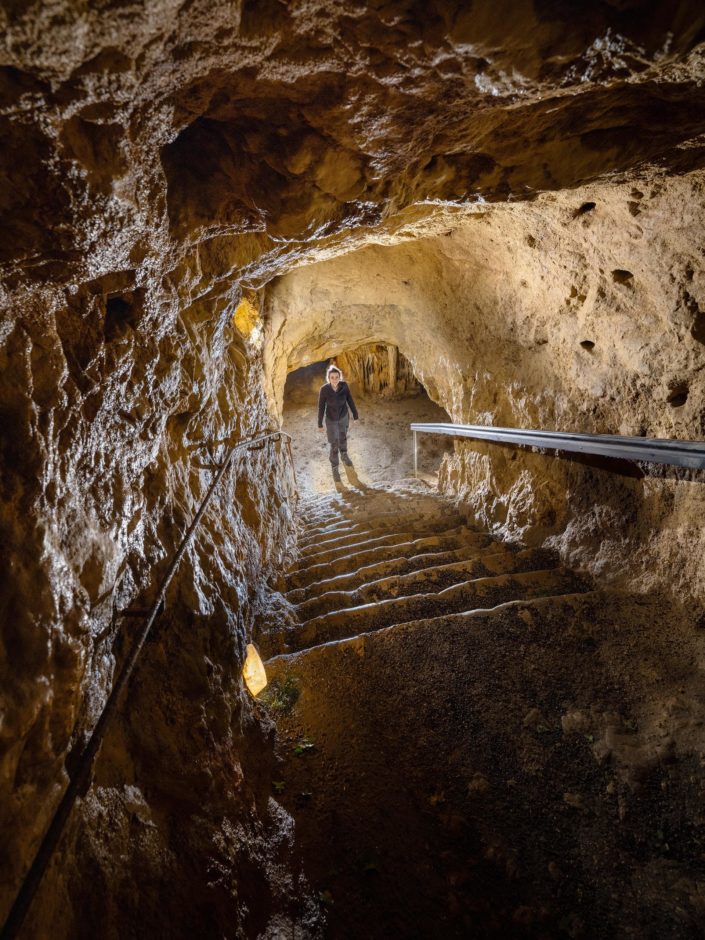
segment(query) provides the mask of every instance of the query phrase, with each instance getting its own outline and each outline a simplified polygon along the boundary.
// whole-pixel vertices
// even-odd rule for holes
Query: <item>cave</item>
[[[355,2],[156,0],[149,3],[0,0],[5,55],[0,70],[1,176],[0,566],[0,920],[3,940],[126,938],[385,938],[696,938],[705,933],[705,535],[703,531],[705,396],[705,8],[695,0]],[[481,437],[489,428],[599,439],[601,452]],[[329,363],[337,365],[356,405],[326,412],[319,432],[316,407]],[[659,446],[689,458],[659,462]],[[604,448],[627,439],[631,457]]]

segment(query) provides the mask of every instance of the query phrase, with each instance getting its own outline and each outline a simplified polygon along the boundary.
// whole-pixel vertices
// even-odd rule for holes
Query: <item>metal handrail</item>
[[[296,493],[298,489],[291,445],[291,436],[280,429],[238,443],[232,446],[220,467],[187,531],[161,580],[151,607],[144,613],[145,621],[131,648],[128,656],[120,671],[86,746],[78,760],[67,787],[32,863],[25,877],[0,935],[0,940],[14,940],[20,930],[45,871],[58,844],[76,799],[88,779],[96,755],[105,735],[108,725],[116,710],[119,697],[134,669],[141,651],[159,613],[162,609],[167,589],[218,485],[230,466],[237,451],[274,438],[286,437]]]
[[[418,473],[417,448],[417,432],[433,433],[493,442],[514,444],[570,452],[592,454],[634,461],[641,461],[697,469],[705,469],[705,442],[633,437],[603,434],[585,434],[526,429],[444,423],[413,423],[409,426],[413,433],[414,453],[414,474]]]

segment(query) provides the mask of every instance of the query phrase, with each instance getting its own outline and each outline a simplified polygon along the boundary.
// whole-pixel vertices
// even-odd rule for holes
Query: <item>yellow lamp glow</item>
[[[247,298],[243,298],[237,308],[233,317],[234,324],[241,334],[246,337],[250,337],[253,332],[258,325],[260,319],[258,311]]]
[[[243,669],[243,677],[248,689],[253,696],[257,696],[268,684],[264,665],[259,655],[257,650],[253,644],[247,644],[247,654]]]

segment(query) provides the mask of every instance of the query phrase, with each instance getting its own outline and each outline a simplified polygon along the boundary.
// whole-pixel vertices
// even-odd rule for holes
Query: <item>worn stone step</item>
[[[281,676],[294,673],[301,681],[301,687],[307,696],[316,695],[324,677],[327,685],[332,682],[330,666],[334,663],[344,663],[348,654],[361,657],[363,670],[365,666],[363,651],[407,644],[415,638],[423,637],[419,644],[428,651],[437,646],[436,641],[445,634],[458,638],[464,636],[464,629],[481,632],[490,631],[492,623],[510,617],[515,621],[519,615],[525,627],[530,624],[535,625],[545,620],[563,616],[565,609],[587,609],[617,595],[614,591],[589,589],[557,595],[546,595],[508,600],[489,608],[476,608],[448,614],[441,614],[382,627],[375,631],[330,640],[288,652],[282,652],[266,657],[264,663],[269,683],[275,685]],[[454,661],[449,648],[445,662]],[[378,682],[380,677],[373,677],[372,682]]]
[[[450,507],[441,507],[435,512],[418,513],[412,505],[395,506],[388,502],[383,506],[353,507],[344,504],[338,510],[305,522],[300,527],[301,539],[312,539],[323,529],[327,529],[338,524],[358,525],[373,528],[405,524],[415,527],[423,527],[430,524],[451,526],[460,524],[466,521],[464,516]]]
[[[420,523],[412,518],[405,519],[394,516],[379,522],[359,522],[352,524],[341,524],[335,527],[327,527],[307,536],[301,536],[298,541],[298,548],[302,556],[315,552],[318,545],[322,548],[335,547],[336,542],[342,545],[347,541],[354,541],[356,536],[360,538],[388,534],[393,531],[407,530],[418,536],[433,534],[462,526],[467,527],[462,516],[456,514],[452,516],[445,516],[437,520],[427,519]]]
[[[316,565],[330,561],[334,561],[340,557],[359,551],[385,546],[392,546],[412,541],[420,534],[409,530],[399,530],[395,529],[387,533],[369,536],[365,535],[355,540],[330,547],[324,547],[317,551],[313,551],[300,557],[295,566],[290,570],[294,572],[305,568],[310,565]]]
[[[319,552],[336,549],[355,542],[368,540],[378,537],[385,537],[399,533],[409,534],[413,537],[422,537],[440,534],[460,528],[468,528],[463,520],[443,520],[437,523],[429,522],[422,526],[414,524],[413,520],[390,520],[388,524],[377,525],[368,524],[327,532],[305,539],[300,538],[297,543],[298,557],[310,557]]]
[[[327,559],[332,559],[360,547],[371,547],[375,545],[390,544],[413,539],[417,534],[407,528],[403,529],[395,528],[384,533],[377,530],[364,530],[326,544],[314,544],[301,552],[299,562],[296,567],[302,567],[308,564],[316,564]]]
[[[413,487],[372,487],[361,493],[349,490],[344,493],[333,492],[306,500],[299,504],[298,515],[303,522],[308,524],[342,511],[349,513],[377,513],[392,509],[414,515],[418,518],[422,518],[429,514],[434,515],[445,512],[453,513],[458,511],[456,503],[426,490]]]
[[[446,564],[461,560],[479,557],[482,552],[488,550],[488,545],[493,552],[492,544],[488,537],[485,543],[463,546],[453,550],[423,552],[415,556],[386,559],[363,566],[358,569],[318,581],[304,587],[291,589],[285,592],[286,599],[292,604],[297,605],[309,598],[331,591],[348,591],[387,576],[410,573],[428,567]]]
[[[360,522],[351,522],[348,520],[340,520],[337,522],[313,531],[308,534],[301,534],[298,540],[298,548],[302,550],[313,544],[330,539],[343,537],[357,533],[370,531],[370,527]]]
[[[271,682],[295,690],[288,711],[277,711],[281,745],[279,778],[287,782],[281,800],[296,820],[302,852],[315,866],[311,876],[331,890],[340,924],[355,924],[362,898],[389,900],[397,884],[414,884],[420,897],[410,893],[388,937],[558,937],[565,934],[555,918],[524,926],[515,911],[573,908],[577,893],[566,894],[568,861],[581,860],[571,884],[584,893],[580,923],[584,937],[617,937],[624,922],[614,916],[626,893],[615,885],[615,872],[627,872],[630,910],[641,910],[642,886],[654,877],[654,851],[633,852],[666,813],[660,797],[644,811],[644,788],[674,787],[698,800],[692,774],[698,748],[668,754],[660,709],[684,677],[698,690],[697,662],[685,640],[681,613],[668,601],[597,593],[508,603],[495,609],[406,624],[275,659],[265,665]],[[659,855],[657,927],[636,925],[634,937],[699,936],[699,908],[674,924],[672,902],[679,889],[664,891],[664,876],[680,887],[692,858],[662,860]],[[460,912],[503,911],[501,923],[479,930],[475,920],[425,921],[427,896],[446,898],[449,885],[460,893]],[[617,824],[617,797],[605,797],[606,780],[620,784],[624,819]],[[604,855],[592,849],[599,842],[615,853],[615,866],[604,866]],[[616,732],[614,723],[636,715],[637,730]],[[360,826],[361,808],[373,807],[372,826]],[[677,662],[680,673],[670,678],[657,663]],[[691,722],[693,706],[670,721]],[[294,748],[302,739],[313,746],[302,756]],[[349,897],[356,878],[363,880],[356,896]],[[580,794],[581,801],[566,802],[566,794]],[[589,921],[597,892],[601,902]],[[363,867],[369,858],[375,867],[369,874]]]
[[[563,567],[492,576],[455,584],[439,592],[411,595],[336,611],[311,619],[286,635],[285,640],[290,650],[300,649],[343,638],[381,629],[387,626],[479,608],[488,609],[510,600],[543,596],[554,596],[588,590],[588,583]]]
[[[493,546],[470,558],[443,564],[430,565],[404,574],[396,574],[369,581],[352,590],[332,590],[308,597],[298,604],[295,611],[302,622],[338,610],[379,602],[386,599],[443,590],[449,586],[484,577],[545,569],[556,566],[557,562],[553,553],[539,549],[530,549],[514,552],[503,546]]]
[[[386,558],[410,557],[428,551],[441,551],[459,548],[463,545],[478,547],[490,543],[490,536],[468,530],[463,534],[446,534],[429,536],[389,545],[384,544],[358,551],[347,552],[333,559],[315,564],[309,564],[290,573],[286,578],[287,590],[306,586],[320,580],[355,569]]]
[[[368,526],[372,523],[376,525],[383,525],[388,522],[392,524],[399,524],[399,520],[402,515],[397,509],[384,510],[378,513],[363,513],[343,505],[338,512],[332,513],[303,525],[302,537],[307,538],[314,535],[322,528],[326,528],[338,522]]]
[[[396,544],[405,543],[422,537],[466,535],[473,531],[464,526],[459,526],[452,528],[443,528],[438,531],[419,531],[412,529],[393,528],[388,531],[378,531],[354,533],[351,540],[345,539],[337,544],[319,546],[313,546],[310,551],[302,552],[294,566],[290,569],[292,573],[311,565],[316,565],[322,562],[334,560],[340,556],[350,554],[355,551],[385,545],[392,546]]]

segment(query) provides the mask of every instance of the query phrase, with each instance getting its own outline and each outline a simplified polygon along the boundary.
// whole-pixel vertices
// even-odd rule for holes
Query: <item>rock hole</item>
[[[536,246],[537,243],[535,237],[529,234],[526,238],[526,242],[528,246],[532,248]]]
[[[625,285],[633,281],[633,273],[625,269],[615,269],[611,271],[612,280],[616,283]]]
[[[689,393],[688,385],[681,383],[669,391],[666,401],[671,407],[676,408],[682,407],[686,403]]]
[[[596,208],[596,203],[591,201],[587,201],[582,204],[574,213],[574,218],[584,215],[589,212]]]
[[[692,338],[701,344],[705,344],[705,314],[698,314],[695,318],[690,331]]]
[[[120,295],[116,295],[107,297],[106,304],[105,325],[104,330],[106,339],[110,341],[123,332],[125,328],[132,325],[132,306],[126,296]]]
[[[588,351],[592,351],[595,346],[595,342],[591,340],[586,339],[580,342],[580,346],[584,349]]]

